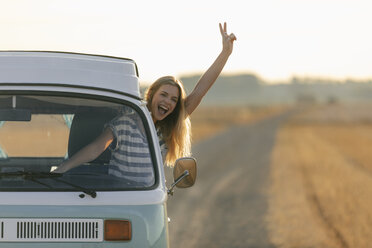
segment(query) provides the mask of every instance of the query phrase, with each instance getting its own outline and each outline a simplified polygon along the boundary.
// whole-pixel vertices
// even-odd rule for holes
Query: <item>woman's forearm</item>
[[[95,159],[102,153],[103,153],[112,142],[114,138],[113,134],[111,130],[112,129],[107,128],[97,139],[80,150],[69,159],[63,162],[54,172],[59,173],[63,173],[84,163],[90,162],[91,161]]]
[[[187,97],[185,105],[187,113],[190,115],[196,108],[200,103],[202,99],[215,82],[222,71],[231,53],[228,51],[222,50],[222,51],[213,63],[201,77],[190,95]]]
[[[56,172],[65,172],[76,167],[80,165],[91,161],[98,157],[101,153],[91,144],[89,144],[74,155],[68,160],[67,160],[61,164],[58,171]]]

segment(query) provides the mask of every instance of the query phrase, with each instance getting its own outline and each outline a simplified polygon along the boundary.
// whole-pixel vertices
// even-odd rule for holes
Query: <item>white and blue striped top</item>
[[[109,165],[109,174],[142,184],[145,186],[152,186],[155,181],[154,170],[148,143],[140,117],[135,113],[129,114],[128,114],[118,116],[107,124],[106,127],[109,127],[112,131],[117,141],[116,146],[112,150],[111,159]]]
[[[157,131],[157,135],[159,143],[160,149],[161,149],[161,153],[163,161],[164,163],[168,150],[168,148],[160,130],[160,128],[158,128]]]

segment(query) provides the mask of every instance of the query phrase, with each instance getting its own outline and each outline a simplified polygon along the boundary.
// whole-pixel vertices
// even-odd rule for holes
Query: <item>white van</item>
[[[139,92],[138,73],[137,66],[133,60],[113,57],[60,52],[20,51],[0,51],[0,247],[168,247],[168,220],[166,206],[168,195],[172,193],[173,186],[188,187],[194,184],[196,173],[196,166],[194,158],[181,158],[176,164],[174,171],[175,181],[169,190],[166,186],[163,165],[158,140],[153,122]],[[110,173],[110,148],[93,161],[82,165],[63,174],[51,173],[52,170],[98,136],[106,123],[119,115],[130,115],[137,120],[135,127],[141,130],[142,150],[148,153],[152,166],[147,172],[150,179],[144,183],[138,183],[134,180]],[[131,165],[135,166],[135,161],[130,160]],[[133,172],[133,179],[137,175]]]

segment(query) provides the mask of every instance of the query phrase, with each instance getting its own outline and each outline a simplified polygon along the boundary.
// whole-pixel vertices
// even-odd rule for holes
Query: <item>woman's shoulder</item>
[[[132,125],[137,124],[140,120],[138,114],[134,113],[120,113],[120,114],[116,116],[113,120],[110,121],[113,123],[130,124]]]

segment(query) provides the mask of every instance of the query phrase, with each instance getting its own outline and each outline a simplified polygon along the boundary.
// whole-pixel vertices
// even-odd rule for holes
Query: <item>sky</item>
[[[372,1],[368,0],[231,0],[227,1],[213,0],[130,0],[0,0],[0,50],[41,50],[75,52],[131,58],[137,63],[141,82],[152,82],[164,75],[180,76],[201,73],[211,65],[221,50],[222,46],[218,23],[227,22],[228,33],[233,32],[237,37],[232,54],[224,69],[222,74],[252,73],[269,82],[276,82],[294,77],[311,77],[345,79],[372,79],[372,34],[370,26],[372,22]]]

